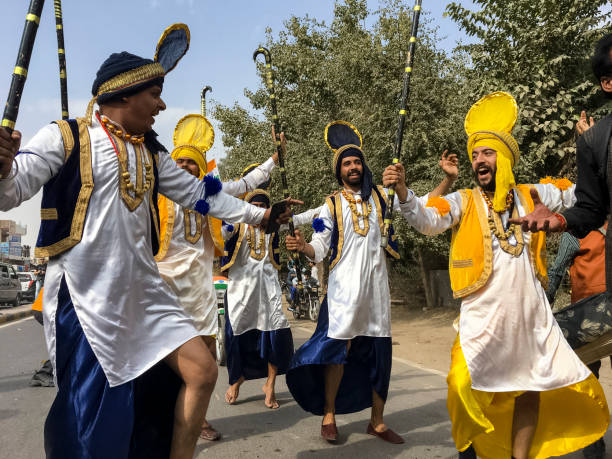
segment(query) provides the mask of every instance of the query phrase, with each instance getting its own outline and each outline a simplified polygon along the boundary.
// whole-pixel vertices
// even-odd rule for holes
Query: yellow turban
[[[206,157],[206,153],[212,146],[214,142],[214,131],[212,126],[208,119],[201,115],[193,114],[189,114],[180,119],[175,129],[173,137],[175,148],[170,156],[176,161],[179,158],[188,158],[194,160],[199,167],[200,171],[199,177],[201,180],[208,171],[208,167]]]
[[[518,144],[511,134],[512,129],[517,119],[518,109],[515,99],[509,94],[505,92],[496,92],[483,97],[470,108],[465,120],[465,129],[468,136],[467,149],[468,155],[471,161],[474,148],[485,146],[497,151],[497,169],[495,177],[495,191],[493,201],[493,207],[495,211],[500,212],[504,211],[506,206],[506,197],[509,191],[516,185],[512,169],[519,159],[520,155]]]
[[[176,160],[180,158],[187,158],[191,159],[195,161],[199,168],[199,179],[202,179],[207,172],[207,164],[205,152],[201,152],[197,147],[190,145],[181,145],[174,149],[171,155],[172,159]]]

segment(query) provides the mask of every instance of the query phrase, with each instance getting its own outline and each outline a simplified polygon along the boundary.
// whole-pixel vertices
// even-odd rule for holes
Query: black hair
[[[601,77],[612,77],[612,58],[611,54],[612,48],[612,34],[608,34],[601,38],[596,44],[594,54],[591,60],[592,69],[594,74],[599,81]]]

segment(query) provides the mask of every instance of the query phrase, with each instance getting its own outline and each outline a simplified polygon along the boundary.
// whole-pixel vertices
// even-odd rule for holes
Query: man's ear
[[[600,84],[603,90],[604,91],[608,93],[612,93],[612,77],[610,76],[603,76],[601,77],[600,78]]]

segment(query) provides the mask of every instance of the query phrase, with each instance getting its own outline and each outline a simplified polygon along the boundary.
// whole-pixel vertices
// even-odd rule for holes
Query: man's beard
[[[358,175],[348,175],[345,177],[343,177],[343,181],[347,184],[355,186],[356,185],[360,185],[362,181],[363,176],[361,172],[358,172]],[[351,171],[350,174],[351,174],[355,171]]]
[[[473,171],[474,179],[477,185],[481,187],[484,191],[493,192],[495,191],[496,184],[495,183],[495,173],[492,171],[490,171],[492,178],[490,182],[485,185],[481,184],[477,171]]]

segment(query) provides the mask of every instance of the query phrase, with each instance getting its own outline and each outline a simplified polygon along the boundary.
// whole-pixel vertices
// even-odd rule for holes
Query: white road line
[[[31,316],[18,320],[14,321],[1,325],[0,324],[0,328],[2,328],[17,324],[18,324],[27,320],[35,319]]]

